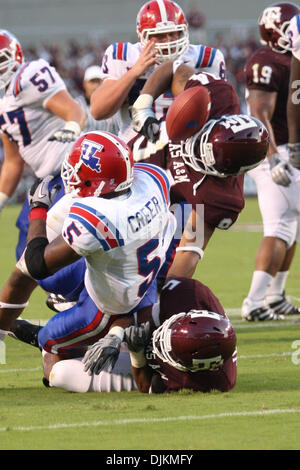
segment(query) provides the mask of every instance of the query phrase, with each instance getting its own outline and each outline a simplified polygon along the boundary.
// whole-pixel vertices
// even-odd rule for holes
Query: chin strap
[[[11,304],[0,301],[0,308],[9,308],[11,309],[24,308],[28,306],[29,302],[28,302],[21,304]]]

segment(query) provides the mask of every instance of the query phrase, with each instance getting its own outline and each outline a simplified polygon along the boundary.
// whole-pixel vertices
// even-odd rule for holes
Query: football
[[[207,88],[201,85],[187,89],[178,95],[168,110],[166,117],[166,129],[170,140],[175,141],[179,141],[184,140],[190,137],[200,130],[207,120],[208,118],[211,106],[210,94]]]

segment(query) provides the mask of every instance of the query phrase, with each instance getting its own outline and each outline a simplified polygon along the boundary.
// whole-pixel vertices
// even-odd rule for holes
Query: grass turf
[[[173,450],[252,450],[298,450],[300,430],[300,394],[299,355],[293,345],[300,340],[298,317],[292,317],[280,322],[256,324],[241,322],[238,310],[248,290],[254,265],[254,257],[262,235],[256,198],[246,200],[246,207],[234,229],[215,233],[197,270],[196,276],[213,290],[226,308],[236,329],[238,341],[238,380],[235,388],[227,394],[216,392],[210,394],[194,393],[186,390],[167,396],[143,395],[137,392],[101,394],[71,394],[61,390],[47,389],[42,385],[41,357],[38,350],[9,338],[6,341],[6,364],[0,364],[0,450]],[[0,285],[3,285],[15,263],[14,250],[17,234],[14,225],[19,206],[11,206],[2,211],[0,231],[1,251]],[[30,304],[23,313],[23,318],[40,319],[46,320],[52,314],[45,306],[45,294],[37,288],[30,300]],[[299,253],[296,254],[287,285],[287,295],[299,296]]]

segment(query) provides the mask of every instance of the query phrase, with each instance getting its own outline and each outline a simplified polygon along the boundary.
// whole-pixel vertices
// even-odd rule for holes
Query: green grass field
[[[61,390],[47,389],[42,385],[41,357],[38,350],[9,338],[6,341],[6,364],[0,364],[0,450],[234,450],[300,450],[300,363],[300,318],[291,317],[279,322],[248,323],[241,320],[239,310],[243,299],[248,291],[254,265],[254,257],[262,235],[256,199],[249,198],[239,220],[231,230],[216,232],[207,249],[203,260],[199,265],[196,276],[213,290],[226,309],[236,329],[238,341],[238,377],[236,387],[227,394],[216,392],[209,394],[193,393],[185,390],[171,395],[143,395],[137,392],[101,394],[72,394]],[[17,233],[14,224],[19,208],[12,206],[5,209],[0,216],[0,285],[3,285],[15,263],[14,254]],[[23,313],[23,318],[47,320],[51,312],[45,307],[45,296],[40,290],[36,290],[30,300],[30,304]],[[287,295],[300,298],[300,253],[297,251],[287,284]]]

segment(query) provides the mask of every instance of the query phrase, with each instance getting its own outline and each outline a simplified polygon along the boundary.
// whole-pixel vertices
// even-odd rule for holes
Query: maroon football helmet
[[[290,21],[294,16],[300,13],[299,7],[295,4],[286,2],[276,3],[264,9],[258,20],[259,27],[261,38],[261,43],[264,45],[268,45],[274,52],[284,53],[291,49],[287,33]]]
[[[15,72],[20,65],[23,61],[23,54],[21,46],[19,42],[16,37],[9,32],[5,30],[0,30],[0,89],[5,88],[10,82]]]
[[[236,346],[236,337],[235,332],[228,318],[214,312],[210,312],[206,310],[191,310],[187,313],[183,312],[172,316],[163,323],[158,329],[154,331],[152,339],[153,351],[157,358],[179,370],[186,372],[195,372],[203,370],[210,370],[219,368],[224,362],[231,357],[235,350]]]
[[[80,197],[95,196],[97,197],[105,194],[122,191],[130,187],[133,181],[133,158],[132,153],[128,146],[120,139],[111,133],[102,131],[92,131],[84,134],[77,139],[66,156],[62,165],[61,175],[64,185],[66,193],[71,192]]]
[[[200,131],[190,138],[181,143],[181,151],[184,162],[196,171],[213,176],[222,177],[235,176],[241,173],[244,173],[257,166],[266,156],[269,144],[269,134],[264,124],[257,119],[251,116],[239,114],[240,115],[227,115],[217,119],[212,119],[206,123]]]

